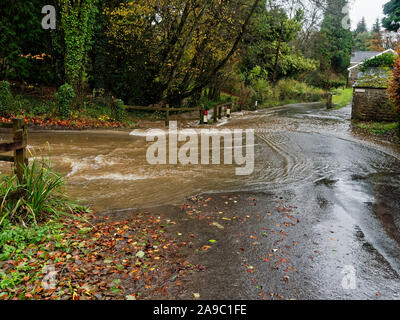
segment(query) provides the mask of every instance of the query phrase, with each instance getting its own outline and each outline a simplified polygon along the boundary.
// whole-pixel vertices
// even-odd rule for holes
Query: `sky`
[[[357,24],[362,18],[364,16],[366,20],[369,31],[371,29],[373,24],[376,22],[376,18],[383,18],[384,14],[383,13],[383,5],[390,0],[351,0],[352,4],[351,5],[351,10],[350,14],[352,25],[352,29],[355,29]]]

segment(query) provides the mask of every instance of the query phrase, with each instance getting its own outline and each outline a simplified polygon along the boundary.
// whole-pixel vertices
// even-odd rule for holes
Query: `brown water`
[[[151,143],[146,141],[144,128],[130,131],[61,131],[29,132],[29,150],[36,157],[50,154],[54,168],[66,177],[68,194],[99,211],[104,211],[152,206],[160,204],[171,204],[180,202],[183,198],[203,192],[272,188],[284,185],[310,181],[324,177],[339,169],[335,161],[316,161],[315,156],[305,151],[307,137],[302,138],[302,132],[318,136],[322,141],[321,132],[351,137],[349,133],[349,112],[327,113],[322,104],[301,104],[253,112],[235,113],[231,119],[222,122],[215,128],[252,128],[256,130],[255,151],[255,169],[253,174],[248,176],[235,176],[235,165],[150,165],[146,160],[146,150]],[[10,164],[0,163],[0,171],[5,172],[10,171]],[[325,145],[324,141],[318,143],[321,147]],[[2,139],[7,139],[7,135],[1,135]]]

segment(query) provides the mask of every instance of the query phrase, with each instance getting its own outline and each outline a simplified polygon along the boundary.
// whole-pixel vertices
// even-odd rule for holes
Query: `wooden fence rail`
[[[13,135],[13,142],[1,143],[0,146],[0,153],[3,153],[13,151],[15,155],[11,156],[5,155],[0,155],[0,161],[14,162],[14,167],[19,181],[22,181],[24,173],[24,166],[28,164],[27,151],[26,153],[27,141],[27,126],[22,118],[15,118],[12,123],[0,123],[0,128],[12,129]]]
[[[195,111],[199,112],[199,117],[187,118],[179,117],[173,119],[180,121],[191,121],[200,120],[200,124],[204,124],[204,111],[208,110],[204,108],[204,106],[189,108],[171,108],[167,103],[166,107],[154,107],[132,106],[126,105],[125,108],[127,110],[152,111],[158,111],[165,112],[165,123],[167,127],[169,125],[170,117],[170,112],[191,112]],[[226,108],[227,110],[228,105],[233,113],[235,104],[236,103],[232,102],[231,103],[227,103],[219,105],[215,105],[213,108],[213,122],[216,123],[220,119],[221,119],[223,115],[227,115]]]

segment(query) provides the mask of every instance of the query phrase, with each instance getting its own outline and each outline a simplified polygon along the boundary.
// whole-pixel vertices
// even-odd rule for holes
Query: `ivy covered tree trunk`
[[[94,32],[95,19],[97,10],[97,0],[82,0],[78,1],[74,0],[61,0],[61,22],[64,33],[65,49],[65,77],[66,81],[73,86],[79,97],[82,97],[83,91],[83,83],[85,71],[88,61],[88,52],[92,46],[92,40]]]

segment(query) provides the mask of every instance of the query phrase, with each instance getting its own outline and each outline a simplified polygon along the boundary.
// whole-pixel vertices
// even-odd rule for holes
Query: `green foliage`
[[[379,18],[377,18],[372,30],[375,33],[380,33],[381,31],[381,26]]]
[[[268,106],[268,107],[280,105],[288,103],[305,102],[313,102],[321,100],[325,96],[325,92],[321,89],[310,86],[303,82],[301,82],[291,79],[287,80],[281,79],[274,87],[267,82],[262,82],[263,86],[253,86],[249,88],[246,88],[246,92],[245,97],[251,95],[251,99],[244,99],[241,97],[244,107],[248,107],[252,108],[256,99],[259,103],[259,107]],[[256,84],[259,84],[257,80]]]
[[[93,44],[92,40],[94,33],[95,19],[97,11],[97,0],[84,0],[77,2],[70,0],[61,0],[62,11],[61,16],[61,22],[64,33],[65,45],[65,75],[67,82],[71,83],[76,88],[80,88],[82,84],[84,73],[84,69],[88,61],[88,57],[87,54]]]
[[[116,99],[113,104],[112,107],[113,110],[112,111],[114,120],[118,121],[122,121],[124,120],[126,116],[125,105],[122,99]]]
[[[54,235],[58,234],[58,230],[59,225],[52,222],[42,225],[35,225],[28,228],[21,226],[11,224],[8,220],[0,226],[0,261],[8,260],[11,256],[22,252],[25,248],[31,244],[38,244],[42,243],[44,238],[46,241],[53,240]],[[0,288],[4,290],[4,284],[6,283],[0,281]]]
[[[397,51],[398,56],[393,67],[392,76],[389,82],[388,89],[387,91],[390,99],[394,104],[398,112],[400,112],[400,47]],[[400,118],[400,113],[399,116]]]
[[[116,66],[116,76],[127,81],[110,83],[111,79],[106,81],[113,85],[112,91],[129,104],[131,100],[144,100],[147,104],[160,102],[181,105],[183,100],[194,97],[193,101],[199,100],[202,90],[214,84],[218,80],[225,79],[224,75],[232,70],[232,66],[236,61],[239,44],[248,23],[259,0],[208,1],[154,0],[139,0],[132,2],[122,2],[117,6],[106,8],[107,24],[106,33],[109,43],[115,50],[107,51],[111,65]],[[127,86],[133,82],[137,85],[135,90],[124,90],[123,86]],[[114,87],[119,86],[117,93]]]
[[[387,67],[380,67],[382,68],[377,68],[368,72],[364,72],[355,85],[356,86],[362,87],[381,88],[388,88],[388,86],[392,77],[392,71]]]
[[[343,28],[342,24],[346,17],[346,14],[342,13],[342,9],[348,4],[348,0],[327,0],[327,7],[318,37],[315,37],[315,45],[314,56],[320,61],[319,76],[325,85],[329,85],[329,81],[340,75],[344,76],[350,63],[352,44],[352,35],[350,30]]]
[[[364,32],[360,33],[355,33],[354,36],[354,40],[353,38],[354,43],[353,47],[355,51],[369,51],[372,43],[373,37],[374,39],[374,34],[369,32]]]
[[[64,208],[66,201],[60,192],[63,184],[63,179],[51,169],[49,161],[40,161],[35,160],[29,165],[25,166],[24,171],[24,180],[19,182],[15,174],[8,176],[4,175],[0,177],[0,195],[2,199],[0,206],[0,226],[6,221],[25,224],[37,224],[38,221],[44,221],[61,212]]]
[[[292,99],[300,101],[317,101],[321,99],[324,95],[324,91],[320,89],[314,88],[309,86],[305,83],[294,80],[282,80],[276,85],[274,95],[281,100],[285,100]]]
[[[0,290],[11,292],[28,277],[35,279],[41,279],[44,275],[41,269],[37,270],[26,261],[36,258],[39,252],[45,250],[46,245],[51,242],[55,242],[58,248],[64,247],[62,237],[63,235],[61,229],[63,225],[52,221],[43,225],[32,226],[28,228],[20,226],[15,226],[8,222],[0,226],[0,261],[7,261],[13,259],[27,260],[16,265],[13,272],[5,272],[0,269]],[[24,296],[19,298],[25,298]]]
[[[13,97],[10,91],[10,83],[6,81],[1,81],[0,84],[0,114],[3,116],[10,107],[13,99]]]
[[[73,87],[67,83],[66,83],[60,87],[55,95],[55,98],[57,102],[58,108],[58,113],[61,117],[68,118],[71,112],[72,108],[72,104],[75,97],[75,93]]]
[[[334,109],[339,109],[344,107],[350,104],[352,100],[353,94],[353,88],[348,88],[344,89],[336,90],[334,93],[332,101],[334,106],[333,110]]]
[[[399,123],[396,122],[392,123],[371,122],[360,122],[362,123],[357,123],[357,126],[363,129],[368,131],[373,134],[378,135],[386,135],[391,132],[397,132],[399,129]]]
[[[366,26],[366,21],[365,17],[362,17],[361,21],[358,22],[360,23],[358,23],[356,28],[355,33],[360,34],[360,33],[364,33],[368,32],[367,25]]]
[[[62,58],[59,53],[62,52],[58,41],[60,30],[43,30],[41,25],[43,1],[39,0],[33,0],[29,1],[0,1],[0,10],[2,18],[0,22],[0,78],[18,81],[27,81],[46,84],[58,83],[62,76],[56,66],[62,63]],[[57,4],[58,0],[48,0],[45,4],[54,5],[58,9]]]
[[[294,48],[289,43],[294,40],[301,29],[301,24],[297,18],[289,19],[287,15],[283,9],[275,9],[268,11],[264,1],[262,1],[253,18],[251,26],[242,43],[242,61],[240,65],[240,72],[244,76],[244,80],[247,85],[254,80],[254,74],[251,73],[257,68],[261,68],[259,73],[264,79],[266,74],[269,80],[272,80],[275,72],[276,55],[279,47],[279,55],[277,79],[284,77],[292,77],[300,75],[306,72],[314,70],[318,67],[318,63],[314,60],[303,57],[301,53],[295,52]]]
[[[335,88],[336,89],[341,87],[345,87],[346,85],[346,81],[344,80],[331,80],[327,83],[327,87],[331,89],[331,88]]]
[[[384,12],[385,16],[382,21],[383,26],[388,30],[397,32],[399,30],[400,26],[400,2],[397,0],[391,0],[385,4],[384,7]]]
[[[394,65],[397,55],[393,53],[389,52],[388,52],[375,57],[369,60],[366,60],[362,65],[360,69],[363,72],[367,71],[369,68],[373,68],[386,67],[392,68]]]

